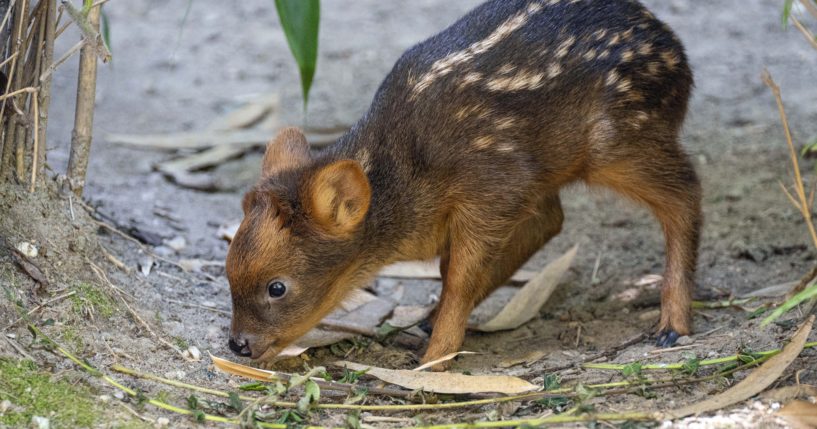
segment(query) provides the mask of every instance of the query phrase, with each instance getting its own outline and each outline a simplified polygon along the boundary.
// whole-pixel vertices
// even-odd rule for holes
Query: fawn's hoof
[[[665,348],[674,346],[676,342],[680,336],[675,330],[670,329],[668,330],[663,330],[659,331],[656,343],[657,347],[663,347]]]
[[[431,335],[433,330],[433,325],[430,319],[431,318],[427,318],[423,320],[417,325],[417,326],[428,335]]]

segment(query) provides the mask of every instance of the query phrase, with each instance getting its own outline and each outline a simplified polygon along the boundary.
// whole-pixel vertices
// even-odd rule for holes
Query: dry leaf
[[[642,277],[633,284],[636,286],[645,286],[654,285],[662,281],[663,277],[657,274],[649,274]]]
[[[438,280],[441,278],[438,259],[427,261],[407,261],[394,263],[385,267],[377,275],[383,277]],[[511,277],[510,282],[517,283],[525,283],[534,277],[537,273],[533,271],[525,270],[519,270]]]
[[[548,352],[541,350],[535,350],[523,356],[519,357],[506,359],[498,363],[497,366],[501,368],[509,368],[523,363],[529,365],[540,360],[548,354]]]
[[[804,384],[796,384],[798,385],[787,386],[767,391],[760,394],[759,397],[764,400],[776,402],[785,403],[791,400],[811,396],[817,397],[817,386]]]
[[[665,417],[670,418],[680,418],[692,415],[721,409],[747,399],[761,392],[779,378],[788,367],[802,351],[813,325],[816,316],[812,315],[801,325],[791,340],[780,353],[772,357],[740,382],[729,389],[713,397],[667,413]]]
[[[476,354],[475,352],[465,351],[461,351],[457,352],[451,353],[432,361],[426,363],[413,369],[413,371],[421,371],[428,368],[440,363],[445,362],[463,354]]]
[[[797,400],[785,405],[776,415],[781,416],[795,428],[801,429],[813,428],[817,427],[817,404],[813,404],[809,402]]]
[[[268,381],[280,379],[276,372],[259,369],[236,363],[214,356],[210,353],[210,357],[215,367],[222,371],[230,374],[261,381]]]
[[[577,253],[578,245],[575,245],[567,252],[554,261],[550,263],[515,294],[509,303],[495,316],[491,320],[476,327],[478,331],[490,332],[515,329],[539,314],[540,309],[550,296],[571,264]]]
[[[430,392],[449,394],[489,393],[518,394],[536,390],[540,387],[517,377],[507,376],[481,375],[473,376],[456,373],[442,372],[433,373],[409,370],[392,370],[345,361],[334,362],[335,365],[357,371],[367,370],[366,374],[377,378],[383,381],[409,389]]]
[[[279,108],[279,98],[277,94],[268,94],[255,101],[248,102],[240,107],[216,119],[208,125],[207,130],[217,130],[215,131],[246,128],[253,127],[263,120],[270,116],[277,121],[277,115],[270,115]]]

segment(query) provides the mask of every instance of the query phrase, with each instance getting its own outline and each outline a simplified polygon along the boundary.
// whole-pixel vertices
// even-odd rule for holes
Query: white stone
[[[30,258],[34,258],[38,256],[39,252],[37,247],[33,244],[28,242],[20,242],[16,247],[17,250],[26,256]]]

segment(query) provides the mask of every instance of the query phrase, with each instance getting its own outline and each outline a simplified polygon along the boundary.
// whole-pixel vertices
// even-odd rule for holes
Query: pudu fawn
[[[691,331],[691,297],[701,222],[701,188],[694,169],[678,141],[693,81],[682,44],[671,30],[635,0],[495,0],[482,4],[448,28],[404,53],[380,86],[367,113],[331,147],[313,155],[302,133],[294,128],[282,130],[266,148],[260,181],[243,197],[244,218],[227,253],[227,271],[234,306],[229,347],[240,355],[267,361],[317,324],[352,290],[367,284],[384,265],[397,261],[441,257],[442,293],[431,319],[433,330],[423,362],[431,361],[461,348],[470,311],[561,230],[563,219],[559,189],[575,181],[608,187],[650,208],[663,228],[666,244],[666,270],[662,286],[658,344],[666,347]]]

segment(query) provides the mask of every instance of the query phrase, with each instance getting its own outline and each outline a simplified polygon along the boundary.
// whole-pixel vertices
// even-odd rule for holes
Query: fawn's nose
[[[230,338],[228,342],[229,347],[231,351],[238,355],[244,357],[249,357],[252,353],[249,346],[247,339],[240,339],[237,341],[232,338]]]

